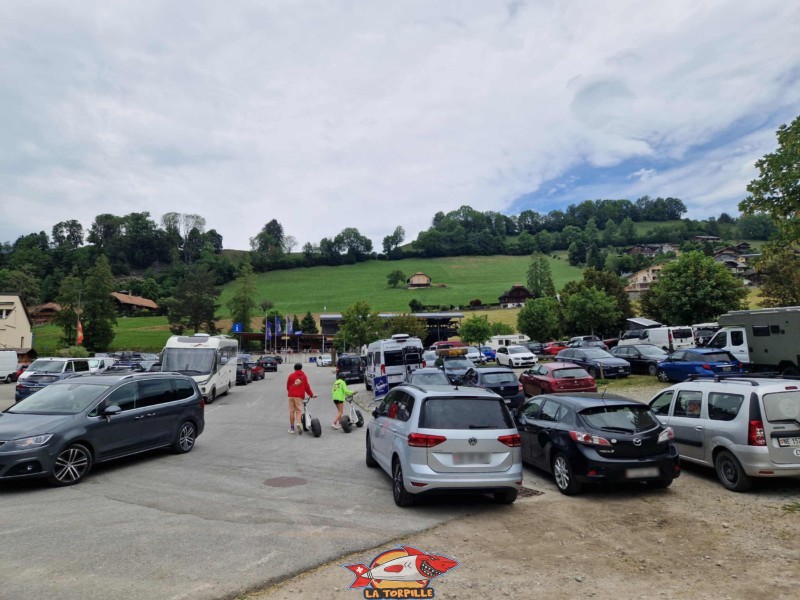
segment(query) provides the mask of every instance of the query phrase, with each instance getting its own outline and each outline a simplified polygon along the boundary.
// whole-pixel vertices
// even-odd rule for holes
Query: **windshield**
[[[37,359],[27,368],[32,372],[55,373],[62,373],[65,363],[64,361],[60,361]]]
[[[592,359],[601,358],[614,358],[611,354],[601,349],[597,348],[584,348],[582,350],[587,358],[594,358]]]
[[[603,406],[586,409],[579,413],[588,426],[598,429],[602,429],[632,433],[649,430],[659,425],[657,419],[648,406],[626,406]]]
[[[10,408],[5,412],[19,414],[76,414],[82,412],[91,406],[96,399],[109,389],[108,385],[79,383],[71,384],[55,384],[48,386],[26,398]]]
[[[215,350],[210,348],[165,348],[162,363],[162,371],[170,371],[193,375],[210,374],[214,368]]]

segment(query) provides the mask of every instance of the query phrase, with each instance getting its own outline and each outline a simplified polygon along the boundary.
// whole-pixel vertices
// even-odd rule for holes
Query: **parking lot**
[[[578,595],[649,597],[763,597],[768,584],[771,598],[793,597],[798,585],[800,513],[784,508],[800,500],[800,479],[769,482],[746,495],[724,491],[710,471],[688,468],[669,490],[644,490],[634,487],[592,492],[572,499],[560,495],[549,477],[526,468],[524,486],[541,495],[523,497],[511,506],[499,507],[482,498],[429,500],[409,510],[393,504],[388,476],[364,466],[364,430],[346,434],[329,427],[335,409],[329,399],[332,369],[305,366],[318,398],[311,404],[324,425],[322,438],[289,435],[284,381],[290,367],[282,364],[277,374],[236,389],[206,408],[206,429],[191,454],[179,456],[160,451],[100,466],[81,485],[53,490],[40,482],[4,482],[0,488],[0,573],[3,598],[231,598],[266,587],[263,597],[354,597],[340,556],[354,553],[361,563],[397,540],[454,557],[462,565],[435,585],[438,597],[479,598],[496,595],[571,597]],[[13,403],[13,385],[0,385],[0,406]],[[330,568],[291,578],[332,560]],[[630,395],[648,394],[632,385]]]

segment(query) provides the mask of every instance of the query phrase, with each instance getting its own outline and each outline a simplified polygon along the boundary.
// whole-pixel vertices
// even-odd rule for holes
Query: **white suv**
[[[510,367],[529,367],[538,364],[538,357],[525,347],[517,345],[500,346],[496,351],[496,360],[498,365],[502,365]]]
[[[754,477],[787,477],[800,475],[800,378],[774,378],[736,375],[731,377],[701,378],[691,379],[665,389],[652,399],[649,404],[663,424],[671,427],[675,433],[674,441],[683,460],[714,467],[721,483],[729,490],[740,492],[748,490]]]

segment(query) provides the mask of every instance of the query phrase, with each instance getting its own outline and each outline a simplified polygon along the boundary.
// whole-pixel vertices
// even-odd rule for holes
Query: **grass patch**
[[[157,352],[162,350],[167,339],[171,335],[166,317],[144,317],[118,318],[115,330],[115,337],[111,345],[111,350],[127,350]],[[61,347],[60,339],[63,335],[63,331],[55,325],[42,325],[34,327],[34,347],[39,356],[47,356],[53,354],[57,348]]]
[[[781,509],[789,513],[800,513],[800,501],[796,501],[788,504],[783,505]]]

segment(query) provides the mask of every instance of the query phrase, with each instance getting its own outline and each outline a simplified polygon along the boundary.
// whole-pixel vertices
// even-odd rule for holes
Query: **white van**
[[[659,347],[668,352],[672,352],[681,349],[695,347],[694,333],[691,327],[687,326],[674,326],[676,327],[662,326],[664,327],[652,328],[642,330],[638,338],[629,338],[620,340],[618,344],[620,346],[639,344],[651,344]]]
[[[7,383],[13,382],[18,366],[18,359],[16,351],[10,350],[0,351],[0,381]]]
[[[512,334],[508,335],[493,335],[487,345],[493,349],[496,350],[501,347],[508,346],[514,346],[519,345],[524,346],[530,341],[530,337],[524,334]]]
[[[104,371],[116,362],[115,358],[109,357],[96,357],[88,359],[90,372],[95,373],[99,373]]]
[[[390,387],[404,382],[406,373],[421,367],[424,348],[421,340],[416,337],[411,337],[406,334],[395,334],[389,339],[378,340],[368,345],[366,352],[365,383],[367,390],[372,390],[374,377],[386,376]]]

